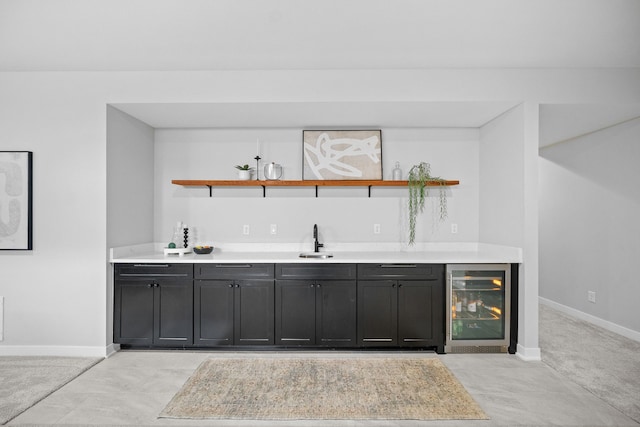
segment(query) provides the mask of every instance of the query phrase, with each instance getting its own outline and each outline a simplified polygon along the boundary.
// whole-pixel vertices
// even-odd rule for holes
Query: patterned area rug
[[[433,420],[456,419],[489,419],[483,411],[448,369],[436,358],[302,358],[217,358],[204,361],[162,412],[159,418],[280,420],[297,419],[388,419]]]
[[[0,425],[3,425],[66,384],[103,359],[97,358],[18,356],[0,356]]]

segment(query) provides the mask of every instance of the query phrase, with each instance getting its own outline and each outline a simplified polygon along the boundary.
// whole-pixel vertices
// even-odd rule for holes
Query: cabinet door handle
[[[250,264],[217,264],[216,263],[215,268],[250,268],[253,266]]]
[[[134,264],[134,267],[145,267],[162,268],[167,268],[170,266],[167,264]]]
[[[228,286],[229,288],[233,288],[235,286],[233,284],[229,284]]]
[[[238,288],[241,286],[239,284],[235,284],[235,287]]]
[[[392,285],[392,288],[395,288],[396,286],[396,285],[394,282]]]
[[[312,282],[312,284],[310,284],[310,287],[313,288],[315,286]]]
[[[148,289],[149,288],[151,288],[155,285],[152,283],[151,283],[147,284]]]
[[[417,265],[415,264],[381,264],[380,267],[383,268],[417,268]]]

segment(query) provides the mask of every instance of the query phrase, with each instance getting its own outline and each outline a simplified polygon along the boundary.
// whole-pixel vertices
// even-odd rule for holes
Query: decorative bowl
[[[213,250],[214,249],[213,246],[197,246],[193,247],[193,249],[196,254],[210,254]]]

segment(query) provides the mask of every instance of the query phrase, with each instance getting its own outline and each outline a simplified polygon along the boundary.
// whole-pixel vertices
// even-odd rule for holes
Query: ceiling
[[[542,104],[540,108],[539,119],[540,123],[539,138],[539,146],[543,147],[572,139],[629,121],[640,118],[640,104]]]
[[[254,103],[117,103],[112,106],[155,128],[297,128],[302,129],[325,128],[353,128],[354,122],[369,128],[409,128],[413,127],[436,128],[479,128],[518,104],[510,102],[305,102]],[[584,135],[631,120],[640,119],[640,104],[541,104],[539,115],[540,124],[539,135],[539,146],[543,147]]]
[[[362,127],[385,128],[430,127],[478,128],[516,105],[512,102],[282,102],[274,103],[264,102],[262,103],[182,103],[176,104],[156,103],[152,104],[142,103],[110,104],[114,107],[155,128],[313,128],[353,128],[354,123],[358,123]]]
[[[0,71],[129,71],[347,69],[510,68],[640,68],[640,1],[634,0],[189,0],[0,0]],[[155,127],[282,127],[351,126],[355,123],[379,127],[466,127],[478,127],[514,106],[510,103],[403,102],[397,103],[295,103],[155,104],[116,104],[118,108]],[[640,106],[580,105],[542,105],[541,110],[540,144],[548,145],[640,116]]]
[[[0,71],[77,70],[101,71],[130,70],[349,69],[399,69],[469,67],[493,68],[534,67],[640,67],[640,2],[635,0],[260,0],[0,0]]]

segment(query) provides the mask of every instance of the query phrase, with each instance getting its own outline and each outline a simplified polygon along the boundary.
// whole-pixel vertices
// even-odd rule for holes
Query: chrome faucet
[[[319,248],[324,247],[324,244],[318,242],[318,231],[317,224],[314,224],[313,230],[314,244],[314,252],[319,252]]]

